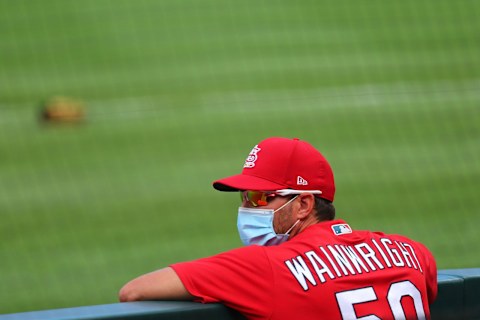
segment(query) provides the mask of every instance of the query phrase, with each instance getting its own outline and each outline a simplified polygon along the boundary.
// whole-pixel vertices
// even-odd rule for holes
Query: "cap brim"
[[[213,182],[213,187],[220,191],[229,191],[250,190],[273,191],[275,190],[284,189],[286,186],[275,183],[265,179],[254,176],[248,175],[240,174],[218,180]]]

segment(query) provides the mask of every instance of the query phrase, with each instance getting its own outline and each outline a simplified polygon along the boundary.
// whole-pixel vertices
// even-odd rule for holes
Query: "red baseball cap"
[[[320,191],[319,197],[332,201],[334,198],[335,188],[333,172],[328,162],[318,150],[308,143],[297,138],[292,139],[279,137],[272,137],[266,139],[255,145],[247,157],[241,174],[239,174],[221,179],[213,182],[213,187],[220,191],[234,191],[245,190],[272,191],[284,189],[303,190],[313,190]]]

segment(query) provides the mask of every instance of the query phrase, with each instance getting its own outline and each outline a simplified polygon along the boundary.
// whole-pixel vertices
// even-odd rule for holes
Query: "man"
[[[333,204],[335,189],[333,173],[327,160],[311,145],[302,140],[273,137],[264,140],[254,147],[246,159],[242,173],[215,181],[213,187],[221,191],[236,191],[240,193],[242,204],[238,211],[238,228],[241,239],[246,246],[210,257],[181,263],[141,276],[125,285],[120,292],[120,301],[183,299],[204,302],[219,302],[238,311],[250,319],[430,319],[429,305],[435,300],[437,292],[436,267],[434,258],[425,246],[402,236],[353,229],[343,220],[334,220],[335,212]]]

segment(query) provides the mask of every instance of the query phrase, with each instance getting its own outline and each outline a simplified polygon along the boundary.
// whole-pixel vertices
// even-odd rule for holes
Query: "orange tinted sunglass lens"
[[[266,202],[267,195],[266,193],[257,191],[243,191],[245,192],[241,192],[241,199],[250,202],[251,205],[256,206],[263,206],[268,204],[267,200]]]

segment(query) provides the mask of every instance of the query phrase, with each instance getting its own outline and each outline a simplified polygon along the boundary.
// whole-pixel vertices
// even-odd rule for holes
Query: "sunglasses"
[[[274,191],[254,191],[252,190],[240,191],[241,202],[245,201],[249,203],[255,207],[260,206],[264,206],[266,205],[277,196],[285,196],[298,194],[305,193],[317,194],[321,194],[322,192],[318,190],[302,190],[284,189]]]

